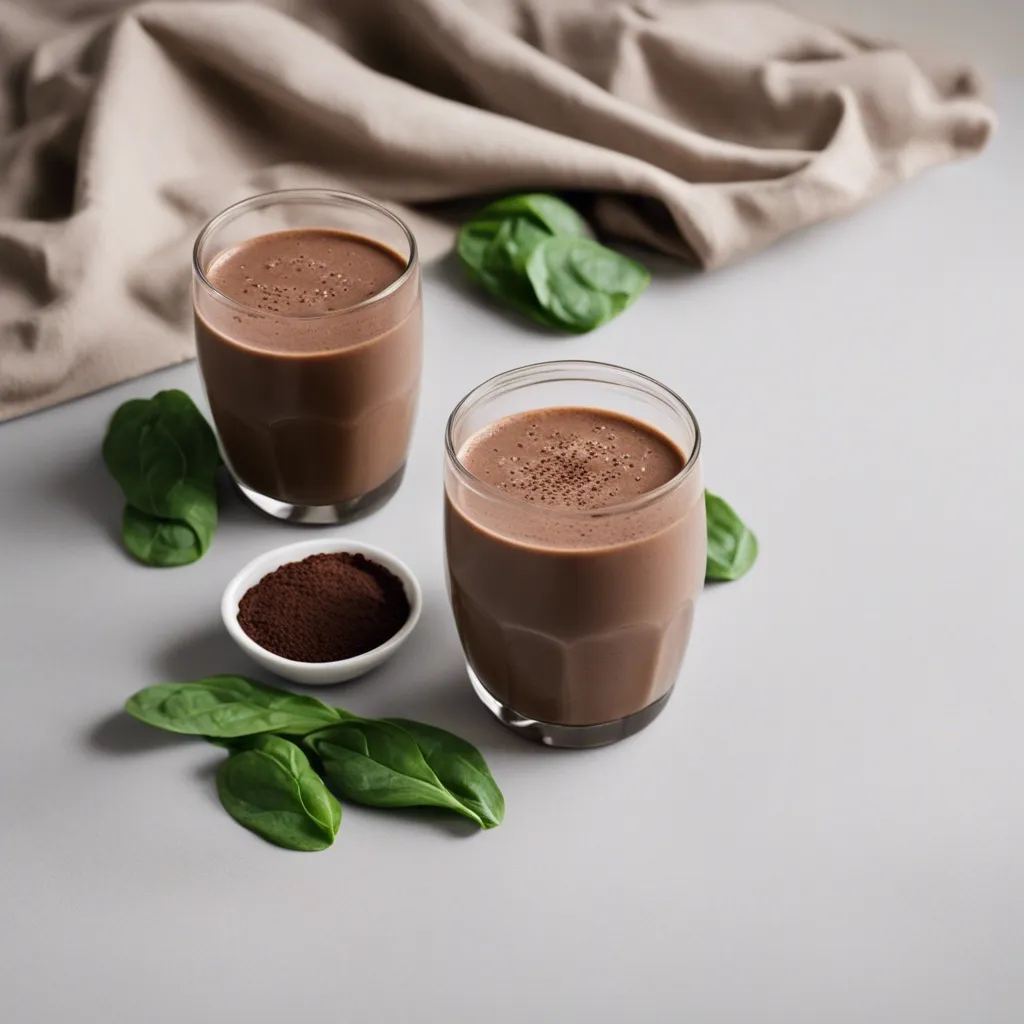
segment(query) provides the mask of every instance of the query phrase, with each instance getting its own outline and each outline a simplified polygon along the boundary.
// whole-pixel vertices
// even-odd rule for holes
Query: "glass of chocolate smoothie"
[[[337,523],[378,506],[397,489],[403,474],[417,404],[422,358],[420,277],[415,238],[398,217],[365,198],[333,191],[312,189],[273,192],[247,199],[216,215],[199,234],[193,253],[193,291],[197,348],[201,373],[225,460],[243,494],[260,509],[279,518],[308,523]]]
[[[686,403],[668,388],[639,373],[599,362],[544,362],[503,373],[470,392],[451,413],[446,432],[445,523],[450,597],[471,680],[481,700],[500,720],[525,736],[554,746],[585,747],[610,743],[644,728],[664,707],[681,667],[705,573],[706,535],[698,424]]]

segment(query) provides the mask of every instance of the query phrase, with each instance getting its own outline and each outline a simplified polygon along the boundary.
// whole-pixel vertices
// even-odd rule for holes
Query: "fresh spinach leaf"
[[[128,506],[122,526],[122,537],[130,552],[145,563],[162,566],[187,564],[199,558],[209,547],[217,524],[216,473],[221,459],[213,430],[188,396],[179,390],[158,392],[151,400],[137,399],[123,404],[114,414],[103,444],[104,461],[125,495]],[[192,532],[190,541],[181,530]]]
[[[487,206],[460,230],[456,249],[469,277],[504,303],[548,327],[582,333],[607,322],[631,304],[649,282],[649,273],[640,265],[592,240],[586,223],[572,207],[553,196],[542,194],[509,196]]]
[[[706,579],[714,581],[730,581],[737,580],[748,572],[756,560],[758,553],[758,543],[756,538],[731,507],[721,498],[705,490],[705,502],[707,522],[707,556]]]
[[[476,814],[485,829],[495,827],[502,822],[505,809],[504,798],[483,756],[475,746],[448,731],[427,724],[400,718],[389,718],[381,720],[399,726],[412,737],[428,765],[445,788]]]
[[[207,493],[212,489],[213,479],[220,462],[219,450],[212,429],[187,394],[177,390],[162,391],[152,398],[132,400],[122,405],[113,416],[103,446],[103,456],[108,468],[121,487],[129,504],[142,511],[161,518],[185,519],[196,492]]]
[[[144,723],[173,732],[224,739],[267,733],[301,736],[343,720],[347,713],[326,705],[314,698],[267,687],[241,676],[219,675],[187,683],[169,683],[147,687],[130,697],[125,706],[127,712]]]
[[[461,227],[457,238],[456,252],[472,278],[481,271],[484,265],[486,251],[501,228],[502,220],[482,219],[471,221]]]
[[[538,305],[531,286],[525,275],[525,262],[533,246],[550,235],[535,221],[525,217],[512,217],[505,220],[490,220],[468,223],[460,232],[457,244],[457,251],[470,279],[522,314],[532,318],[549,327],[558,327]]]
[[[542,227],[526,217],[512,217],[501,222],[497,231],[483,253],[483,270],[490,274],[500,276],[521,276],[531,253],[539,244],[552,236]]]
[[[167,567],[189,564],[199,559],[209,545],[216,522],[216,502],[211,498],[203,503],[196,503],[190,518],[196,527],[178,520],[158,518],[126,504],[122,524],[122,537],[127,548],[139,560],[152,566]]]
[[[526,265],[526,272],[539,304],[549,316],[567,330],[583,333],[603,324],[628,307],[649,284],[650,274],[636,262],[587,238],[552,237],[542,242],[531,253]]]
[[[549,235],[589,237],[590,229],[586,222],[572,206],[553,195],[544,193],[530,193],[504,197],[486,206],[474,219],[502,220],[511,217],[528,217],[543,227]]]
[[[418,743],[406,729],[390,721],[353,718],[333,727],[308,735],[304,742],[320,758],[325,778],[339,796],[367,805],[385,808],[420,806],[432,806],[450,809],[463,815],[482,827],[490,827],[497,822],[484,820],[474,807],[457,793],[447,788],[427,761]]]
[[[294,743],[276,736],[264,735],[250,740],[244,749],[232,754],[221,764],[217,773],[217,791],[223,806],[237,822],[274,844],[298,851],[317,851],[329,847],[334,841],[341,819],[341,806],[311,766],[305,753]]]
[[[200,736],[232,753],[218,773],[218,791],[227,810],[244,825],[273,842],[296,849],[322,849],[332,841],[341,814],[334,801],[325,803],[320,777],[284,736],[303,737],[306,747],[319,759],[324,777],[338,796],[376,807],[434,806],[458,812],[484,829],[496,827],[504,818],[504,798],[481,753],[471,744],[446,730],[407,719],[363,719],[312,698],[265,686],[240,676],[222,674],[188,683],[171,683],[148,687],[129,698],[125,709],[140,721],[169,731]]]

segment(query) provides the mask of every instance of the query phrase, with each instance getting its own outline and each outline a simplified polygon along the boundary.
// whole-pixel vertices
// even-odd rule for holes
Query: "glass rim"
[[[409,257],[405,268],[396,280],[382,290],[352,306],[307,316],[290,316],[286,314],[271,314],[280,318],[310,321],[346,316],[364,309],[400,290],[412,276],[419,264],[418,249],[414,234],[402,219],[379,203],[359,194],[324,188],[289,188],[269,191],[250,196],[231,204],[209,219],[198,233],[192,251],[192,267],[194,277],[221,302],[240,311],[267,316],[266,311],[232,298],[213,285],[200,263],[200,249],[213,233],[251,208],[263,208],[279,203],[285,204],[305,202],[329,205],[354,205],[364,207],[382,215],[399,227],[408,242]]]
[[[528,364],[494,375],[472,389],[457,403],[448,418],[445,430],[445,450],[448,461],[455,469],[463,482],[479,493],[507,504],[529,507],[542,515],[593,518],[622,515],[651,505],[682,486],[697,463],[701,452],[701,433],[697,419],[689,405],[671,388],[647,374],[615,364],[593,360],[552,360]],[[690,454],[684,453],[685,462],[680,471],[660,486],[629,501],[596,509],[581,509],[531,505],[474,475],[463,463],[455,449],[453,435],[457,421],[472,405],[496,392],[504,383],[520,381],[512,390],[548,381],[540,374],[561,369],[573,375],[549,379],[555,380],[603,383],[631,387],[631,380],[618,382],[593,376],[596,371],[614,371],[645,385],[648,392],[652,392],[685,417],[693,427],[694,441]],[[661,431],[646,422],[648,428]]]

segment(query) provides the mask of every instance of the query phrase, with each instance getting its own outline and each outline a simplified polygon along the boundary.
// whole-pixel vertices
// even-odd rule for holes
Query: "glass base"
[[[637,712],[618,720],[599,724],[582,726],[562,725],[534,720],[524,717],[502,703],[485,687],[471,667],[466,665],[470,680],[477,695],[482,702],[503,725],[524,738],[544,745],[561,748],[584,749],[608,745],[628,737],[640,731],[656,718],[664,708],[671,694],[671,690],[656,701]]]
[[[335,525],[347,522],[371,513],[384,504],[397,490],[404,476],[405,464],[383,484],[368,494],[339,503],[324,505],[296,505],[279,501],[248,488],[236,479],[235,482],[243,496],[259,511],[280,520],[306,525]]]

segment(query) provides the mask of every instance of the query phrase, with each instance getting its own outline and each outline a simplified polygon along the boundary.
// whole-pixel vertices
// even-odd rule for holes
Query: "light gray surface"
[[[157,572],[131,563],[114,540],[120,498],[100,465],[98,447],[109,413],[124,399],[174,385],[200,394],[192,365],[0,427],[0,651],[4,705],[0,751],[0,1016],[5,1022],[354,1021],[366,1022],[659,1021],[701,1024],[1014,1024],[1024,1018],[1024,757],[1021,674],[1024,484],[1021,457],[1021,173],[1024,168],[1024,79],[1003,84],[1001,134],[984,159],[934,173],[844,222],[810,231],[743,265],[705,278],[663,271],[635,309],[592,337],[552,342],[476,302],[447,268],[426,276],[428,371],[407,482],[385,510],[341,532],[391,549],[411,565],[426,589],[425,616],[407,647],[378,675],[325,693],[356,711],[420,717],[457,730],[482,747],[507,795],[507,823],[488,834],[348,806],[335,848],[314,856],[279,851],[239,828],[219,809],[210,776],[218,750],[149,731],[117,713],[127,694],[154,681],[248,668],[217,619],[219,593],[238,566],[264,549],[310,535],[260,518],[230,495],[212,551],[194,567]],[[705,593],[682,682],[664,715],[641,736],[601,752],[559,753],[526,745],[492,722],[470,692],[444,594],[440,520],[442,422],[470,385],[517,363],[566,356],[618,361],[660,377],[692,402],[705,435],[705,480],[731,500],[761,536],[762,559],[747,580]]]

